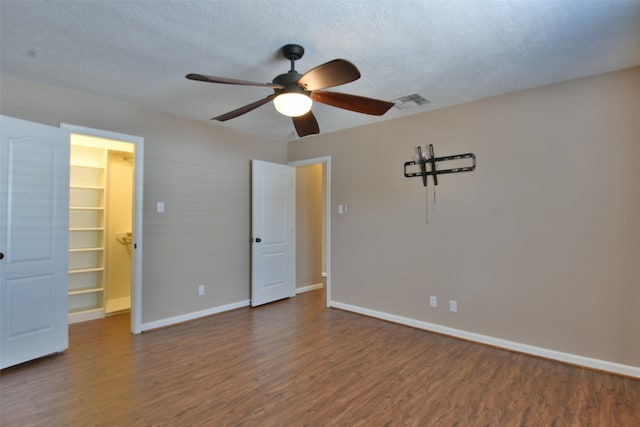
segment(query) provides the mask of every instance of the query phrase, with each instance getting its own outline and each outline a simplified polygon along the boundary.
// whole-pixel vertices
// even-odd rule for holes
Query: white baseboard
[[[238,302],[194,312],[155,321],[141,324],[141,332],[168,326],[223,312],[239,308],[250,306],[250,299]],[[297,294],[323,288],[324,284],[320,283],[299,288],[296,288],[296,294]]]
[[[105,316],[105,310],[101,308],[99,309],[95,309],[84,311],[76,312],[72,312],[68,314],[68,324],[78,323],[92,320],[103,319]]]
[[[400,316],[330,300],[329,306],[335,308],[360,314],[416,328],[438,333],[509,350],[541,357],[588,368],[636,378],[640,378],[640,367],[621,364],[558,351],[479,334],[449,327]]]
[[[298,294],[323,288],[325,284],[321,283],[317,283],[319,284],[310,285],[297,288],[296,289],[296,294]]]
[[[238,302],[194,312],[159,320],[141,324],[141,332],[153,329],[169,326],[191,320],[227,311],[239,308],[250,306],[250,299]]]

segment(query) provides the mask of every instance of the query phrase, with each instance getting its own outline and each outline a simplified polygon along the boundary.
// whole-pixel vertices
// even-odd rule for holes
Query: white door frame
[[[134,239],[132,246],[133,261],[132,266],[133,270],[131,300],[131,333],[138,334],[142,332],[142,315],[141,311],[142,303],[142,266],[143,236],[142,232],[143,214],[143,176],[144,138],[130,135],[69,124],[61,123],[60,127],[67,129],[72,133],[87,135],[108,139],[123,141],[134,144],[134,159],[135,163],[134,168],[134,191],[135,197],[133,209],[133,233]]]
[[[331,156],[324,156],[322,157],[312,158],[310,159],[288,162],[288,165],[296,167],[318,164],[325,164],[325,169],[323,190],[325,193],[326,204],[325,208],[326,226],[326,281],[326,306],[331,307],[331,252],[331,205]]]

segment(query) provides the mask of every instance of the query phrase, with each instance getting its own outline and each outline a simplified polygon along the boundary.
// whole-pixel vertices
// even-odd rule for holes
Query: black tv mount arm
[[[439,157],[435,157],[434,152],[433,144],[429,144],[428,149],[428,155],[424,155],[420,146],[417,147],[418,153],[418,159],[414,161],[409,161],[404,163],[404,176],[408,178],[411,177],[422,177],[423,185],[427,187],[427,180],[428,176],[432,176],[434,185],[438,185],[438,175],[445,174],[467,172],[475,170],[476,166],[476,157],[474,153],[469,153],[454,155]],[[467,158],[472,158],[472,166],[459,167],[447,169],[437,170],[436,163],[446,161],[457,160]],[[408,172],[407,167],[417,165],[421,168],[419,172]],[[430,166],[428,171],[427,164]]]
[[[429,143],[428,152],[423,154],[421,146],[417,146],[418,154],[418,158],[414,161],[409,161],[404,163],[404,176],[408,178],[411,177],[422,177],[423,187],[427,187],[428,176],[432,176],[434,184],[433,201],[433,209],[436,210],[436,198],[435,188],[438,184],[438,175],[445,174],[465,172],[469,172],[475,170],[476,164],[476,157],[474,153],[469,153],[439,157],[435,157],[433,145]],[[458,167],[438,170],[436,164],[440,162],[471,158],[472,166]],[[418,165],[420,169],[419,172],[408,172],[407,167]],[[426,222],[428,225],[428,192],[427,190],[426,199]]]

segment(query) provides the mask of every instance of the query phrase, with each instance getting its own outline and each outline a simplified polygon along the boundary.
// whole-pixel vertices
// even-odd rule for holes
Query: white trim
[[[321,289],[325,286],[324,285],[323,283],[319,283],[311,285],[305,286],[304,286],[296,288],[296,295],[302,293],[315,290]]]
[[[544,348],[507,340],[475,333],[440,325],[378,311],[335,301],[331,301],[331,307],[340,309],[412,327],[459,338],[500,348],[554,360],[574,365],[636,378],[640,378],[640,367],[616,363],[612,362]]]
[[[93,320],[101,319],[105,318],[105,309],[94,309],[96,310],[91,310],[74,313],[73,312],[68,314],[68,323],[71,324],[83,322]]]
[[[250,300],[244,300],[238,302],[194,312],[146,323],[141,324],[141,331],[147,331],[153,329],[170,326],[192,320],[240,308],[246,307],[250,305]]]
[[[326,272],[322,273],[326,276],[326,306],[331,307],[331,239],[331,216],[332,212],[331,197],[331,155],[298,161],[288,162],[288,165],[296,167],[317,164],[325,164],[325,177],[324,187],[326,203],[326,255]]]
[[[134,213],[133,235],[135,239],[133,243],[133,270],[131,300],[131,332],[137,334],[142,332],[142,275],[143,243],[143,183],[144,171],[143,167],[144,163],[144,138],[142,137],[80,126],[65,123],[61,123],[60,127],[66,129],[71,133],[75,133],[128,142],[135,145],[134,154],[134,176],[135,186],[134,191],[135,197],[133,209]]]
[[[131,135],[115,132],[81,126],[65,123],[60,123],[60,127],[69,130],[70,133],[82,134],[87,135],[108,139],[118,140],[132,143],[143,142],[144,138],[137,136]]]
[[[138,334],[142,332],[142,287],[143,279],[142,274],[143,268],[142,264],[143,256],[143,210],[144,188],[143,178],[144,176],[144,142],[136,143],[134,159],[135,177],[135,186],[134,190],[135,194],[134,207],[134,230],[135,241],[132,245],[136,254],[134,265],[133,267],[134,271],[131,307],[131,329],[134,334]]]

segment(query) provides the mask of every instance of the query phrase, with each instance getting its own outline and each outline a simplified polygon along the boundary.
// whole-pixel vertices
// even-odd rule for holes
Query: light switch
[[[339,204],[338,207],[338,214],[345,214],[348,210],[347,205],[345,204]]]
[[[165,211],[165,206],[164,202],[159,201],[158,203],[157,201],[157,213],[164,213]]]

